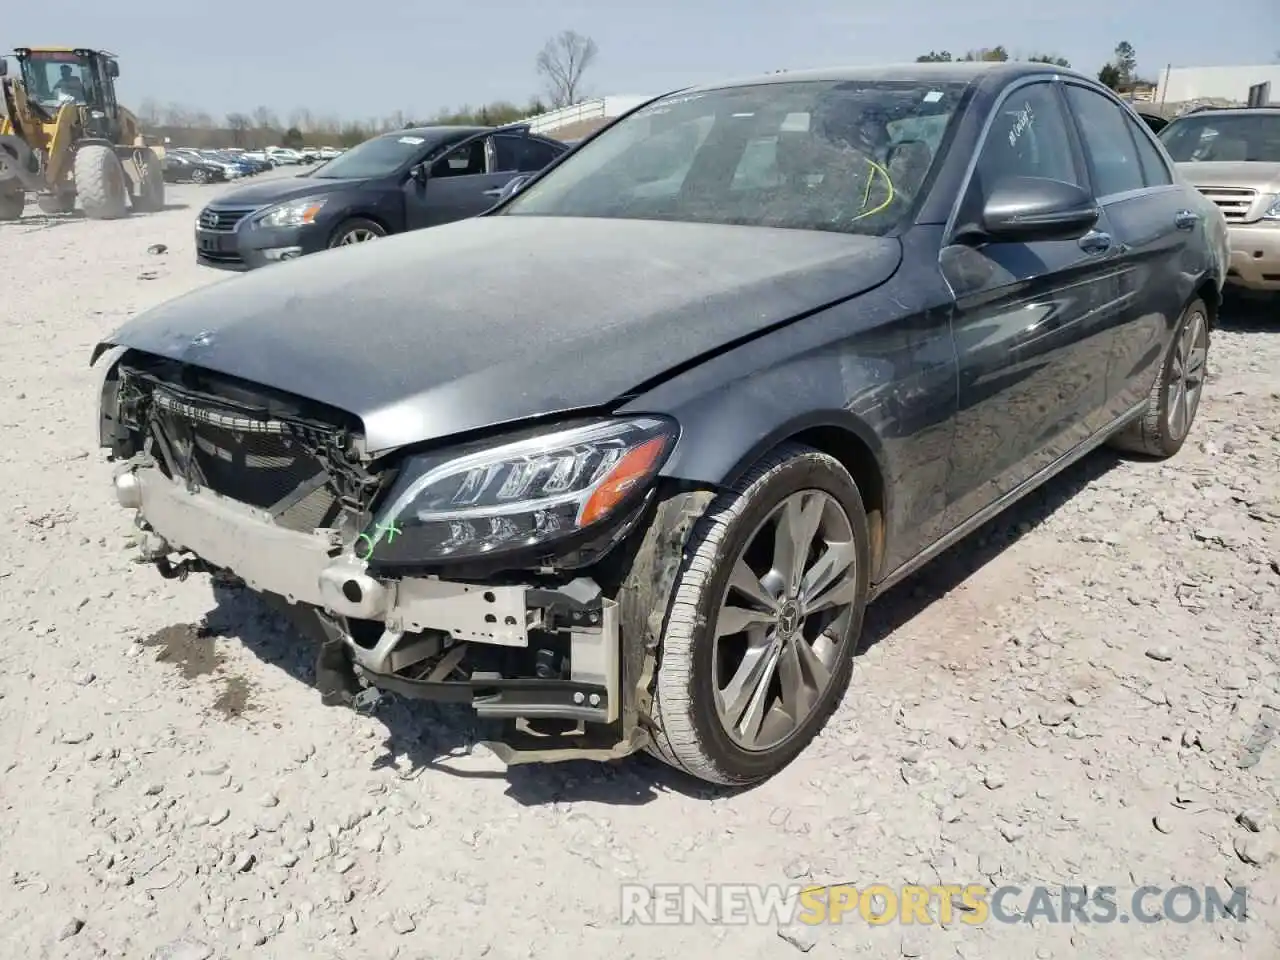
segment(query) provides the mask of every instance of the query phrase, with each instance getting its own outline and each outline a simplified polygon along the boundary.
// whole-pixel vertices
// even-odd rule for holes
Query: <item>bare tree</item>
[[[162,117],[162,110],[158,102],[152,98],[144,98],[139,105],[137,115],[139,119],[144,126],[152,127],[160,125]]]
[[[259,129],[279,129],[280,125],[279,121],[275,113],[265,106],[258,106],[253,113],[254,125]]]
[[[571,30],[566,30],[548,40],[536,60],[536,69],[547,84],[553,107],[557,108],[580,102],[582,75],[594,61],[599,50],[594,40]]]
[[[251,118],[242,113],[234,112],[226,115],[226,124],[232,135],[233,145],[238,146],[244,146],[246,141],[246,134],[253,124]]]
[[[163,115],[164,125],[170,127],[188,127],[190,124],[190,115],[187,109],[180,104],[171,102],[164,107],[162,117]]]

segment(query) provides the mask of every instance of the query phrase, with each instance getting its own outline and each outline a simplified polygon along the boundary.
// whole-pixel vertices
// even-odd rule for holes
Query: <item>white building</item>
[[[1157,90],[1154,99],[1155,103],[1180,103],[1196,100],[1219,99],[1243,103],[1247,101],[1250,86],[1270,81],[1272,102],[1280,102],[1280,64],[1251,66],[1179,67],[1169,66],[1160,72]]]

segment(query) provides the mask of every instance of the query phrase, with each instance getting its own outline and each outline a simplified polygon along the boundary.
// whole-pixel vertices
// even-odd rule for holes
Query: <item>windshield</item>
[[[376,137],[353,147],[309,174],[309,176],[322,179],[368,179],[392,175],[422,155],[427,142],[424,137],[409,134]]]
[[[1174,162],[1280,162],[1280,113],[1240,113],[1182,117],[1174,121],[1162,130],[1159,136]]]
[[[502,214],[686,221],[863,233],[885,233],[904,219],[924,185],[949,122],[958,109],[966,83],[805,81],[771,83],[668,96],[635,112],[575,149],[559,165],[508,204]]]
[[[69,52],[33,52],[22,64],[23,82],[29,97],[45,105],[52,105],[69,98],[79,103],[88,103],[88,94],[93,85],[92,72],[87,62]]]

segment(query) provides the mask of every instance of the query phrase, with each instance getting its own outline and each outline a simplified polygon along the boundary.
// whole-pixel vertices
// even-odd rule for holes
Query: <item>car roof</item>
[[[1033,61],[952,61],[948,62],[918,62],[872,66],[834,67],[766,74],[694,86],[678,92],[698,92],[765,83],[866,81],[971,82],[990,77],[1012,80],[1023,76],[1046,74],[1070,74],[1074,76],[1086,76],[1072,69]]]

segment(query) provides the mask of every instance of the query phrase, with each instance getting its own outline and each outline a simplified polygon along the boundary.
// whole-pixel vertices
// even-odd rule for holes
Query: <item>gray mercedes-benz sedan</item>
[[[206,571],[275,599],[319,642],[317,680],[329,702],[375,703],[384,694],[464,702],[499,727],[491,743],[508,762],[622,756],[642,748],[711,783],[756,783],[788,765],[820,730],[848,687],[867,603],[1000,511],[1103,442],[1158,459],[1178,453],[1197,414],[1226,265],[1225,227],[1217,207],[1175,177],[1170,159],[1139,117],[1094,80],[1045,64],[927,64],[786,74],[679,91],[649,102],[590,138],[477,218],[288,263],[191,293],[140,315],[99,346],[102,444],[119,463],[114,493],[143,529],[141,552],[166,577]]]

